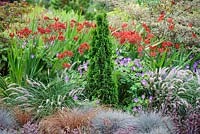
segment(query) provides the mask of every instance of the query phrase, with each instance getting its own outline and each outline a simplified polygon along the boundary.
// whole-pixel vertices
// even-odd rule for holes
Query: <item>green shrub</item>
[[[87,81],[88,82],[86,94],[89,98],[90,99],[92,99],[92,97],[100,99],[104,104],[117,104],[118,102],[118,95],[116,82],[114,81],[112,76],[113,72],[112,50],[112,43],[111,43],[109,35],[110,35],[108,27],[108,23],[106,19],[106,15],[104,14],[102,15],[98,15],[97,18],[97,26],[95,30],[94,30],[92,43],[91,45],[91,49],[89,53],[89,57],[90,61],[89,66]]]

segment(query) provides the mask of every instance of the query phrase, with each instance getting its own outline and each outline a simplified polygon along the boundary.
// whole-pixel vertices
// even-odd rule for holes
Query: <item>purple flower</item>
[[[141,111],[142,110],[142,106],[138,106],[138,111]]]
[[[133,67],[132,65],[131,70],[134,71],[135,69],[134,65]]]
[[[83,63],[83,67],[86,72],[88,67],[88,65],[87,67],[88,63],[87,61],[84,65]]]
[[[78,100],[78,96],[75,95],[73,98],[74,100]]]
[[[146,80],[144,79],[142,80],[141,81],[142,85],[146,87],[147,85],[148,87],[148,84]]]
[[[140,64],[140,60],[139,59],[135,59],[134,62],[134,63],[137,67],[141,68],[143,66]]]
[[[143,98],[141,99],[145,99],[145,95],[140,96]]]
[[[123,66],[124,64],[124,62],[123,58],[120,62],[120,65]]]
[[[65,82],[68,82],[69,81],[69,77],[67,75],[65,78]]]
[[[137,110],[137,108],[135,106],[133,109],[133,112],[136,112]]]
[[[133,102],[134,101],[136,103],[139,101],[138,98],[134,98]]]
[[[31,54],[31,59],[32,59],[36,56],[34,54]]]
[[[153,98],[151,95],[149,98],[150,103],[151,101],[152,103]]]

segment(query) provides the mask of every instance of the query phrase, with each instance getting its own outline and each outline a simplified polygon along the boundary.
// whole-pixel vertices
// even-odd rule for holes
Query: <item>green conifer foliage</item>
[[[102,104],[113,104],[111,105],[118,103],[118,94],[117,85],[112,76],[113,68],[114,66],[112,58],[112,44],[109,37],[110,33],[109,29],[108,28],[108,22],[106,18],[106,14],[101,14],[96,17],[97,22],[97,26],[95,30],[93,32],[93,38],[89,55],[90,61],[88,72],[87,80],[88,84],[87,83],[86,96],[90,97],[89,98],[89,99],[96,98],[100,99]]]

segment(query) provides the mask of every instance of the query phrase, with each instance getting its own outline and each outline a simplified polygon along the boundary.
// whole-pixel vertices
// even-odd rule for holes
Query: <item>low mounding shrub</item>
[[[134,117],[127,113],[116,111],[108,110],[110,111],[102,111],[98,112],[96,116],[91,120],[91,133],[94,134],[112,134],[116,133],[127,132],[128,129],[130,133],[133,132]]]
[[[137,133],[145,134],[150,133],[150,134],[152,133],[156,134],[160,132],[158,131],[160,131],[164,132],[161,134],[167,133],[165,134],[169,134],[173,131],[174,127],[173,129],[173,124],[172,120],[168,117],[164,117],[159,113],[152,112],[150,113],[141,113],[138,117],[137,116],[134,120],[133,124],[135,128]]]
[[[4,129],[2,130],[7,129],[13,129],[17,127],[18,125],[14,116],[11,112],[6,109],[2,108],[0,108],[0,129]]]
[[[77,133],[79,134],[84,132],[88,132],[90,123],[90,121],[95,115],[95,110],[91,110],[83,113],[81,109],[62,109],[64,110],[60,110],[54,114],[45,118],[40,121],[39,126],[39,130],[41,134],[60,134],[73,133]]]

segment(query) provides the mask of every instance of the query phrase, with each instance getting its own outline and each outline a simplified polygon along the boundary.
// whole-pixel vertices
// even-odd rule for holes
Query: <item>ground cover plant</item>
[[[198,8],[199,2],[196,0],[189,1],[153,0],[145,1],[141,0],[133,1],[114,0],[107,1],[103,0],[93,1],[84,0],[80,1],[47,0],[35,1],[27,0],[28,4],[25,2],[3,2],[0,7],[4,11],[0,13],[0,17],[3,27],[1,28],[0,63],[0,133],[7,134],[84,134],[199,134],[200,130],[200,83],[199,24],[198,20],[200,11]],[[18,5],[22,5],[20,9]]]

